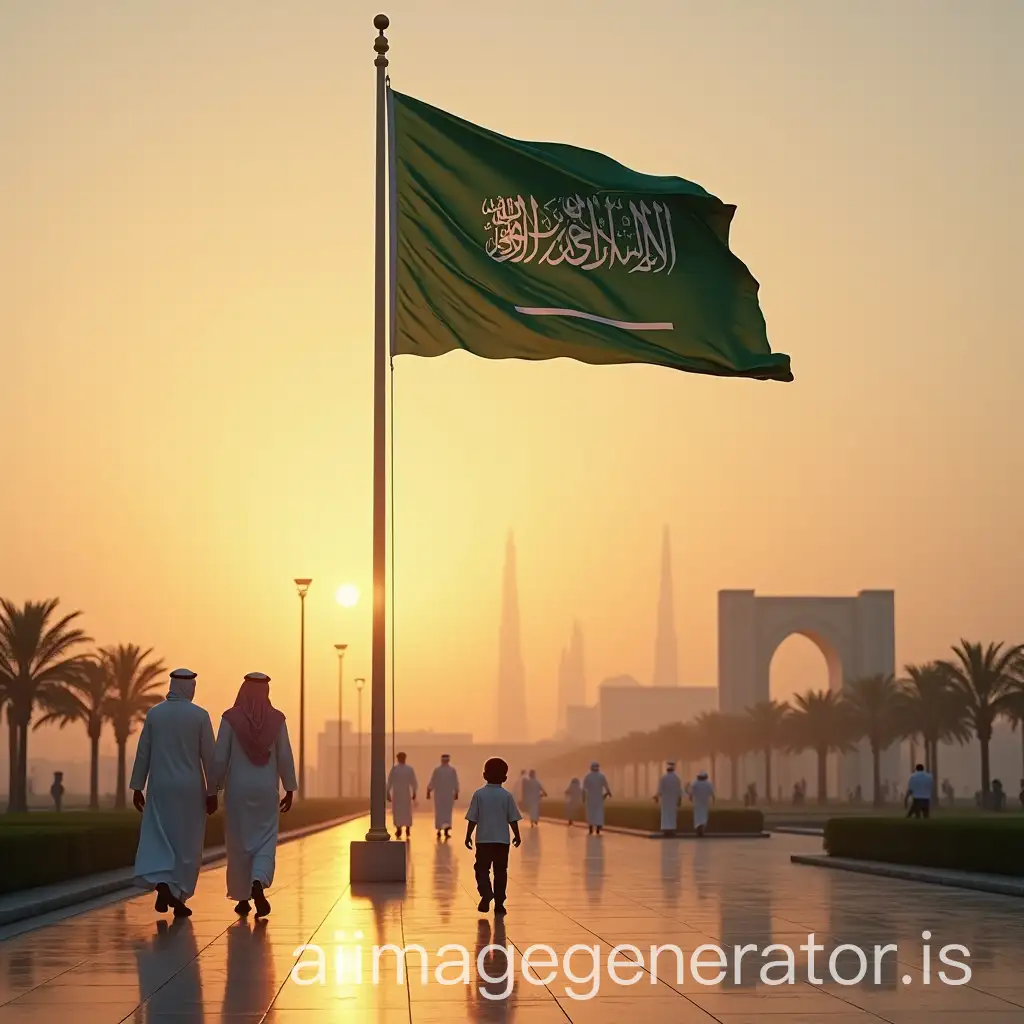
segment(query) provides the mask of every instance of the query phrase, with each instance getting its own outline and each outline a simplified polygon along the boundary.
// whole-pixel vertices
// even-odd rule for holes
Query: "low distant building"
[[[441,755],[447,753],[459,774],[464,798],[459,804],[465,804],[472,792],[481,785],[483,764],[489,757],[500,756],[510,764],[510,780],[515,780],[522,770],[527,770],[571,746],[571,741],[545,741],[534,743],[498,742],[476,742],[470,733],[436,732],[429,729],[397,732],[395,746],[406,753],[408,762],[416,771],[423,800],[432,769],[440,763]],[[370,734],[363,733],[361,746],[358,734],[347,720],[342,725],[344,784],[345,796],[359,792],[368,793],[370,765]],[[317,787],[309,791],[315,796],[336,796],[338,791],[337,756],[338,721],[332,720],[317,737]],[[386,735],[386,764],[389,770],[394,759],[389,729]]]
[[[597,705],[591,706],[582,705],[577,706],[569,705],[566,710],[566,739],[570,746],[600,742],[600,713]]]
[[[641,686],[634,681],[610,680],[600,686],[598,706],[600,741],[614,740],[634,732],[650,732],[665,724],[686,722],[705,712],[718,710],[718,687],[698,687],[676,686],[657,687]]]

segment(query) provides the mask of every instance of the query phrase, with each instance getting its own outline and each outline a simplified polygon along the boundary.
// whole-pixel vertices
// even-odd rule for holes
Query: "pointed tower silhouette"
[[[558,675],[557,698],[557,731],[560,735],[567,729],[567,709],[571,702],[569,695],[568,678],[568,651],[563,647],[561,651]]]
[[[584,640],[582,629],[578,621],[575,621],[568,655],[567,676],[567,685],[568,703],[573,706],[583,706],[586,702],[586,686]]]
[[[669,528],[665,525],[663,535],[660,587],[653,681],[654,686],[679,686],[678,665],[678,654],[675,624],[670,537]]]
[[[515,541],[511,530],[507,539],[503,578],[502,609],[499,633],[499,655],[496,724],[496,737],[516,742],[524,742],[528,740],[524,672],[521,648]]]
[[[586,705],[585,667],[583,633],[579,621],[574,621],[572,634],[568,647],[563,647],[561,652],[558,679],[558,732],[564,731],[567,725],[567,708]]]

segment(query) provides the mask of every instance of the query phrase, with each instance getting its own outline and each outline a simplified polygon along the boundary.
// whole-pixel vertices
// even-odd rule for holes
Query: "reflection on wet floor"
[[[222,1022],[279,1024],[345,1021],[422,1024],[456,1021],[599,1024],[625,1021],[740,1024],[774,1018],[781,1024],[854,1024],[885,1020],[893,1024],[1020,1024],[1024,1019],[1024,920],[1018,900],[791,865],[788,854],[816,850],[816,839],[779,835],[768,841],[651,841],[611,834],[598,837],[549,823],[523,832],[523,846],[510,857],[509,916],[505,921],[477,914],[471,854],[458,842],[415,836],[410,845],[410,885],[353,892],[348,885],[348,845],[366,829],[363,821],[282,846],[270,920],[238,919],[224,895],[223,867],[203,873],[190,920],[157,919],[149,895],[118,902],[0,941],[0,1024],[52,1024],[73,1016],[73,1024]],[[727,955],[722,965],[713,949],[699,954],[704,985],[693,976],[692,956],[702,946],[722,947]],[[943,961],[968,961],[972,973],[968,984],[943,984],[963,979],[964,971]],[[809,984],[807,946],[812,932],[814,966]],[[790,966],[785,946],[793,949],[794,984],[787,983]],[[952,943],[968,947],[971,957],[944,948]]]

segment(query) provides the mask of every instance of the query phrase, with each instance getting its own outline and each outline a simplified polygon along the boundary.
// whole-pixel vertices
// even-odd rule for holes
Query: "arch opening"
[[[794,706],[796,695],[841,688],[844,669],[838,653],[821,635],[809,630],[796,630],[784,637],[771,654],[769,666],[769,694],[771,699]],[[817,802],[818,756],[810,749],[797,754],[778,752],[775,757],[774,799],[787,803],[795,803],[795,787],[798,783],[805,788],[805,800],[810,804]],[[827,789],[830,799],[839,796],[840,754],[829,754],[827,768]]]

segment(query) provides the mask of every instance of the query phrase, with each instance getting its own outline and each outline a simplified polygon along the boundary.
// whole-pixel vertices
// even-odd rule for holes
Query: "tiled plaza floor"
[[[328,1024],[339,1021],[432,1024],[453,1021],[506,1021],[521,1024],[714,1024],[812,1024],[863,1024],[879,1020],[897,1024],[1022,1024],[1024,1020],[1024,907],[1019,900],[792,865],[788,854],[820,850],[820,840],[790,835],[759,841],[655,841],[610,834],[597,838],[552,823],[525,830],[523,847],[512,852],[508,918],[503,927],[477,912],[471,855],[457,839],[438,845],[424,816],[413,829],[408,888],[363,895],[348,888],[348,842],[365,832],[365,819],[281,847],[270,920],[257,925],[236,920],[224,891],[224,868],[204,872],[189,921],[158,920],[149,895],[115,903],[0,941],[0,1024],[114,1024],[118,1022]],[[840,943],[859,945],[869,956],[866,980],[850,987],[829,979],[829,953]],[[730,960],[726,980],[704,987],[690,975],[690,953],[706,943],[725,948]],[[797,983],[771,987],[760,982],[764,948],[773,943],[794,947]],[[407,953],[409,969],[401,979],[394,953],[383,954],[378,982],[372,982],[373,944],[421,945],[429,957],[424,984],[418,952]],[[950,942],[969,947],[972,977],[966,986],[942,985],[938,970],[959,981],[963,972],[940,963],[939,951]],[[825,949],[814,957],[820,985],[808,983],[806,945],[810,931]],[[848,949],[835,959],[839,977],[854,978],[860,967],[858,953]],[[530,956],[541,985],[523,979],[522,953],[534,943],[549,947]],[[651,946],[678,946],[685,973],[679,980],[675,950],[663,951],[652,974]],[[313,951],[303,944],[320,946],[324,957],[323,984],[317,977]],[[883,957],[875,984],[874,946],[898,945]],[[598,947],[596,953],[576,951],[565,964],[565,953],[575,944]],[[609,961],[613,946],[628,943],[637,948]],[[473,963],[464,983],[460,948]],[[510,954],[483,951],[489,943],[510,947]],[[510,957],[514,982],[507,998],[505,981]],[[477,976],[480,951],[491,982]],[[735,946],[755,946],[736,964]],[[775,949],[766,960],[785,963],[785,951]]]

